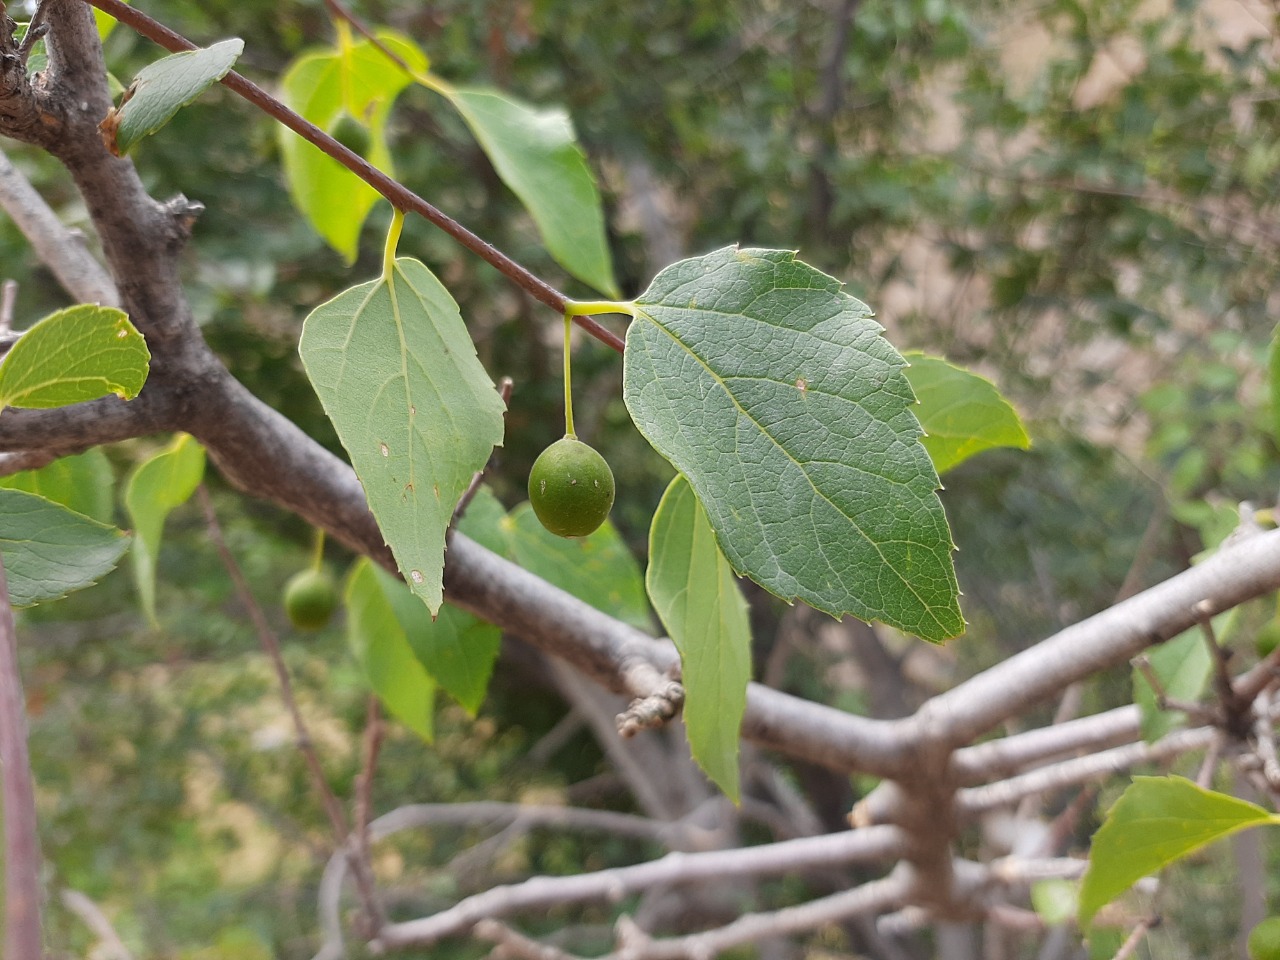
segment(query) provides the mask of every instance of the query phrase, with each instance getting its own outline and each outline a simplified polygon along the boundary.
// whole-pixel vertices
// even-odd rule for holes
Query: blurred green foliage
[[[1280,482],[1265,375],[1280,237],[1280,85],[1274,25],[1221,32],[1193,0],[1151,18],[1136,0],[871,0],[816,3],[520,0],[366,0],[358,12],[417,38],[442,78],[504,86],[529,102],[567,105],[605,194],[615,261],[625,296],[635,296],[661,266],[654,252],[698,253],[730,241],[796,248],[879,310],[897,346],[936,352],[988,374],[1033,422],[1034,450],[990,452],[949,474],[944,499],[954,529],[970,634],[950,647],[956,676],[971,673],[1173,571],[1231,528],[1239,499],[1269,505]],[[53,885],[79,888],[103,905],[137,956],[213,960],[308,957],[316,945],[314,900],[328,835],[263,658],[192,506],[173,513],[162,552],[158,631],[146,628],[125,573],[20,621],[44,847]],[[134,160],[154,195],[181,193],[206,204],[184,264],[188,292],[208,339],[247,386],[333,450],[341,450],[296,360],[300,321],[318,302],[376,273],[388,211],[374,210],[356,264],[347,269],[290,207],[271,123],[217,87],[138,148]],[[375,803],[554,797],[605,768],[594,741],[580,733],[545,766],[523,759],[561,714],[560,703],[502,664],[478,721],[445,708],[433,750],[393,729],[380,764]],[[508,508],[518,503],[531,460],[560,433],[559,320],[426,224],[410,221],[400,251],[424,259],[457,299],[490,374],[515,378],[506,442],[488,479]],[[585,294],[542,251],[531,223],[486,164],[458,118],[417,88],[398,103],[389,134],[402,180],[572,296]],[[610,460],[620,485],[614,520],[637,554],[671,470],[632,429],[619,397],[620,362],[599,344],[583,341],[575,357],[577,429]],[[321,3],[182,2],[152,12],[200,44],[239,35],[247,44],[237,68],[270,86],[299,51],[333,36]],[[285,650],[334,791],[350,800],[364,713],[363,683],[336,625]],[[277,590],[308,559],[309,530],[272,507],[214,491],[232,548],[280,628]],[[412,834],[387,845],[375,865],[407,917],[460,891],[443,868],[473,834],[459,830]],[[601,867],[654,853],[637,842],[530,835],[497,866],[500,878]],[[1234,932],[1229,867],[1217,861],[1196,871],[1215,891],[1212,911],[1197,909],[1203,887],[1175,888],[1165,908],[1194,956],[1222,956]],[[19,326],[66,302],[10,221],[0,218],[0,263],[21,285]],[[46,158],[7,143],[5,149],[69,225],[92,231],[69,179]],[[158,51],[120,28],[105,43],[112,73],[129,78]],[[47,923],[53,957],[84,956],[90,935],[56,904]],[[753,626],[762,665],[786,608],[753,592]],[[814,667],[793,686],[844,705],[866,702],[861,691],[835,687]],[[1129,679],[1116,673],[1091,686],[1088,706],[1111,706],[1128,698]],[[153,446],[136,441],[110,450],[118,475]],[[575,917],[607,924],[603,908]],[[431,957],[480,955],[446,948]]]

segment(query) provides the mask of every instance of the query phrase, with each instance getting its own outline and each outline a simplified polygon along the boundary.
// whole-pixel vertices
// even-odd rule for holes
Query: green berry
[[[1250,933],[1247,942],[1248,953],[1251,960],[1280,960],[1280,916],[1275,916],[1265,919],[1256,925]]]
[[[544,450],[531,469],[528,486],[529,498],[536,516],[548,531],[562,537],[585,537],[597,530],[608,516],[614,501],[615,489],[614,477],[606,461],[594,448],[572,436],[566,436]]]
[[[367,127],[344,110],[330,128],[330,135],[341,144],[357,154],[364,156],[369,149],[370,141],[370,135]]]
[[[286,612],[293,626],[298,630],[315,631],[327,625],[338,603],[337,589],[331,579],[321,571],[307,568],[291,577],[284,588],[283,601]]]

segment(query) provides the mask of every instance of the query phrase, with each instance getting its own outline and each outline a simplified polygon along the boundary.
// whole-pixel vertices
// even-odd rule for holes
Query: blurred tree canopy
[[[688,1],[366,0],[356,12],[416,37],[441,77],[492,82],[532,102],[567,105],[605,194],[611,242],[624,295],[634,296],[667,261],[731,242],[796,248],[874,308],[899,345],[939,353],[991,376],[1036,426],[1032,453],[993,453],[955,472],[943,496],[955,534],[970,637],[936,658],[938,684],[1001,659],[1043,633],[1111,603],[1119,584],[1149,585],[1232,528],[1236,501],[1276,490],[1280,472],[1263,370],[1275,312],[1280,229],[1280,38],[1274,6],[1227,0],[828,0]],[[309,956],[318,856],[325,828],[255,641],[241,618],[195,510],[172,517],[159,593],[161,628],[145,627],[123,573],[64,603],[23,615],[44,848],[61,880],[106,904],[139,956],[211,960]],[[273,123],[216,86],[149,143],[136,162],[153,195],[183,194],[206,205],[188,254],[187,286],[208,339],[254,392],[337,451],[337,441],[301,371],[294,346],[308,310],[378,266],[386,208],[371,217],[358,263],[347,268],[294,211],[283,185]],[[529,750],[562,713],[552,693],[530,695],[517,662],[505,662],[478,722],[446,709],[432,751],[401,731],[389,739],[378,788],[383,802],[560,797],[607,768],[595,741],[581,731],[550,765],[528,761]],[[533,456],[560,433],[559,321],[511,290],[496,273],[417,221],[401,245],[446,280],[493,376],[516,375],[506,444],[490,480],[506,505],[517,503]],[[534,227],[460,124],[414,88],[393,114],[393,148],[400,180],[570,293],[583,293],[541,250]],[[591,344],[578,353],[579,427],[630,482],[614,519],[637,552],[671,469],[628,426],[617,359]],[[162,11],[169,25],[200,42],[243,36],[241,71],[270,86],[299,51],[332,35],[322,3],[174,2]],[[365,690],[333,628],[286,651],[335,790],[346,794],[356,767]],[[299,520],[245,500],[227,531],[264,601],[306,560],[310,533]],[[447,864],[467,835],[400,841],[377,866],[406,900],[450,896],[467,878],[405,866],[426,859]],[[637,841],[530,837],[499,863],[499,874],[602,866],[636,852]],[[19,319],[35,318],[65,301],[13,224],[0,219],[0,261],[21,286]],[[72,186],[50,160],[15,147],[10,154],[70,226],[88,223]],[[867,691],[832,682],[818,653],[789,684],[830,702],[866,704]],[[123,79],[159,55],[148,42],[119,27],[106,39],[107,65]],[[765,596],[751,596],[762,664],[787,608]],[[58,955],[82,956],[88,936],[66,913],[49,919]],[[118,473],[150,447],[136,440],[109,451]],[[1109,706],[1120,683],[1089,692]]]

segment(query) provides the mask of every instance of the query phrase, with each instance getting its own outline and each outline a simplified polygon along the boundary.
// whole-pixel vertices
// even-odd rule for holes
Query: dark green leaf
[[[61,597],[90,585],[114,568],[129,544],[129,537],[118,529],[98,522],[39,496],[19,490],[0,488],[0,548],[7,575],[10,599],[14,607],[25,607]]]
[[[837,617],[850,613],[939,641],[963,631],[949,529],[937,494],[938,480],[910,407],[914,400],[899,354],[882,338],[867,306],[842,292],[840,284],[784,251],[724,249],[665,268],[637,303],[637,315],[627,333],[623,393],[634,422],[649,441],[689,479],[732,566],[783,599],[799,598]]]

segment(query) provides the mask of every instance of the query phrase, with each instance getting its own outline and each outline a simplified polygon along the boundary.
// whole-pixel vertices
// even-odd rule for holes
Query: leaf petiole
[[[383,281],[390,282],[395,267],[396,253],[404,222],[404,212],[397,209],[393,211],[393,218],[389,227],[384,249],[383,272]]]

